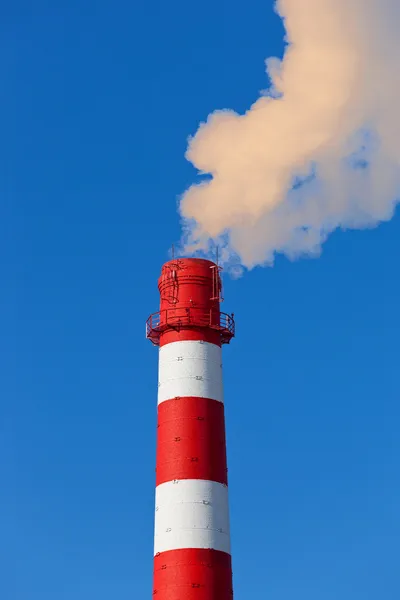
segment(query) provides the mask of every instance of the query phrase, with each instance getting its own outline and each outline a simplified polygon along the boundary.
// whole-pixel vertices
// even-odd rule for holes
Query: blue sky
[[[156,282],[161,265],[180,233],[175,199],[196,177],[184,157],[187,138],[212,109],[228,107],[244,111],[266,85],[263,58],[282,53],[282,26],[269,1],[136,2],[100,0],[18,1],[1,7],[1,129],[0,162],[1,327],[0,480],[0,596],[6,600],[128,600],[151,597],[157,366],[157,351],[144,338],[144,320],[158,305]],[[398,542],[400,538],[399,411],[398,397],[400,217],[371,231],[337,232],[327,241],[321,259],[292,262],[280,258],[273,269],[256,269],[236,282],[225,278],[225,309],[236,314],[238,336],[224,355],[234,572],[236,599],[262,598],[280,600],[399,600]]]

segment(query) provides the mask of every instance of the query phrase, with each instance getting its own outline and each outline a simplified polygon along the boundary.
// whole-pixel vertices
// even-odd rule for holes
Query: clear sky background
[[[17,0],[0,6],[0,200],[1,291],[0,506],[0,595],[3,600],[133,600],[151,598],[157,371],[157,352],[144,337],[144,319],[158,307],[157,276],[171,244],[181,236],[175,198],[196,178],[193,168],[183,159],[187,138],[212,109],[230,107],[243,112],[266,86],[263,58],[283,53],[283,29],[270,0],[137,1],[117,0]],[[273,269],[255,269],[236,282],[225,278],[225,310],[237,314],[237,339],[224,352],[234,574],[236,600],[399,600],[400,594],[399,548],[400,532],[399,343],[400,329],[400,213],[391,222],[371,231],[337,232],[326,243],[321,259],[292,262],[280,258]]]

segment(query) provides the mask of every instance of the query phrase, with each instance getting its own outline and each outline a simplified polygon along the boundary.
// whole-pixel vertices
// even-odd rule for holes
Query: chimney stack
[[[219,265],[207,260],[194,258],[173,259],[163,265],[158,284],[160,295],[160,311],[150,316],[147,322],[147,338],[159,348],[158,406],[153,596],[155,600],[233,600],[228,495],[228,490],[221,347],[234,337],[235,327],[233,315],[221,314],[222,289]]]

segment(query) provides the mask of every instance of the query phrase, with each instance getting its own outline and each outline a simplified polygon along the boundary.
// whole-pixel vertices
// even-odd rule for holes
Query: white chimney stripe
[[[196,341],[180,341],[170,343],[160,348],[159,357],[159,377],[158,404],[164,401],[178,397],[192,396],[208,398],[223,402],[222,361],[222,353],[220,347],[212,343]]]
[[[180,481],[161,484],[156,489],[156,501],[154,554],[172,550],[191,548],[214,549],[230,554],[230,541],[228,495],[228,488],[222,484],[210,481],[198,480],[178,480]]]

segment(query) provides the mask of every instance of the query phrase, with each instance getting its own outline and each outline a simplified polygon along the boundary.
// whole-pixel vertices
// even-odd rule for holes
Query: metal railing
[[[146,323],[146,337],[151,340],[153,344],[158,345],[161,334],[169,330],[179,330],[183,328],[191,327],[208,328],[219,332],[221,336],[221,343],[229,343],[232,338],[235,334],[235,325],[234,316],[211,309],[209,310],[196,307],[189,307],[187,308],[174,308],[168,309],[152,314],[148,319]]]

